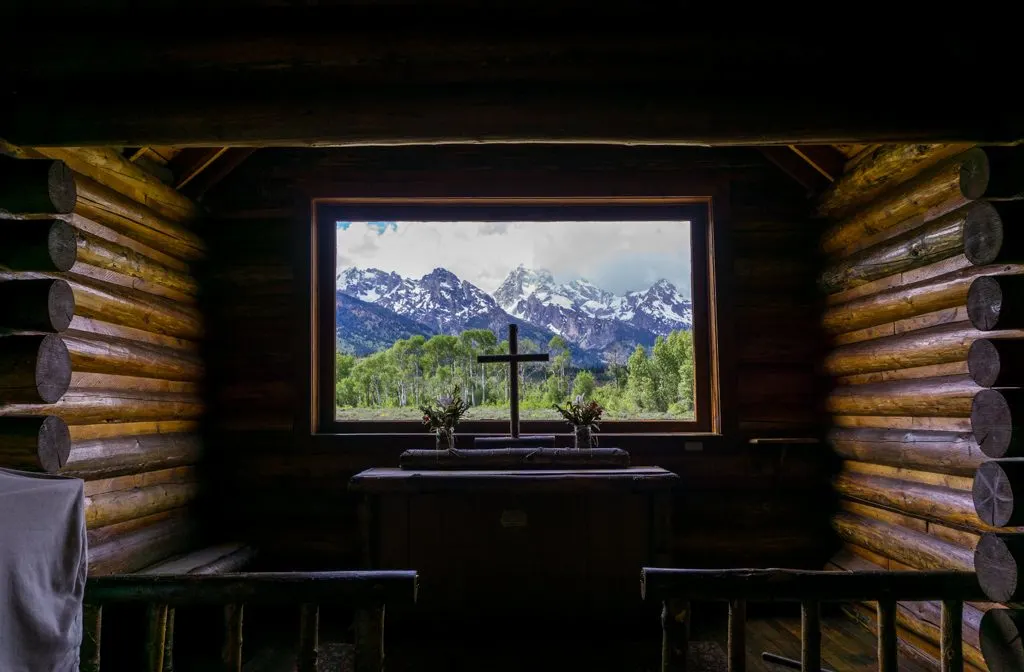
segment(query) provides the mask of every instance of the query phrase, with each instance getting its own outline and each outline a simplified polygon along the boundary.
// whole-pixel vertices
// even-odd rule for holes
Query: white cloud
[[[690,292],[690,228],[688,222],[658,221],[654,222],[400,222],[394,227],[382,227],[379,223],[355,222],[337,231],[338,267],[377,268],[415,279],[440,266],[489,292],[493,292],[512,269],[521,263],[528,268],[549,270],[560,282],[586,277],[600,287],[616,293],[645,289],[660,278],[669,279],[684,295]]]

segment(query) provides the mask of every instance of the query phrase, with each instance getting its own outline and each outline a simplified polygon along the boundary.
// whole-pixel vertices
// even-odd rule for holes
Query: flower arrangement
[[[597,401],[585,401],[584,396],[580,395],[563,407],[557,404],[552,405],[562,416],[565,420],[574,426],[576,448],[593,448],[597,443],[594,433],[599,431],[600,422],[604,409]]]
[[[422,423],[436,433],[437,449],[449,449],[454,448],[454,428],[469,407],[462,397],[460,387],[456,385],[451,388],[449,392],[438,397],[436,401],[437,405],[423,405],[419,407],[423,414]]]

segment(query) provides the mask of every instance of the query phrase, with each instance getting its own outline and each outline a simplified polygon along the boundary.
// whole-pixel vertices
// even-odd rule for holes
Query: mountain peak
[[[423,279],[428,279],[426,278],[441,280],[454,280],[457,284],[461,284],[461,279],[449,270],[442,267],[435,267],[432,271],[424,276]]]

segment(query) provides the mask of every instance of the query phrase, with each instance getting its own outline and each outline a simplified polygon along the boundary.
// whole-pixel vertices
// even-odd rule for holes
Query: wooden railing
[[[243,605],[301,606],[300,631],[298,637],[298,672],[315,672],[317,659],[319,606],[346,606],[356,610],[355,664],[357,672],[380,672],[383,662],[383,626],[385,605],[407,605],[415,602],[417,593],[417,574],[413,571],[337,571],[304,573],[239,573],[215,575],[124,575],[90,578],[85,588],[83,623],[84,627],[80,669],[84,672],[99,672],[103,605],[120,604],[166,605],[171,607],[219,605],[224,607],[224,637],[221,655],[224,671],[240,672],[242,664]],[[147,650],[163,651],[164,641],[146,641]],[[160,627],[150,632],[164,632]]]
[[[744,672],[746,668],[745,624],[747,603],[784,601],[801,603],[801,671],[819,672],[821,668],[821,649],[820,604],[824,602],[852,602],[873,601],[878,603],[878,668],[880,672],[894,672],[898,669],[897,654],[896,601],[942,600],[941,651],[942,672],[962,672],[962,610],[964,601],[984,601],[986,597],[973,572],[953,571],[862,571],[854,572],[775,569],[754,570],[749,569],[710,570],[658,568],[643,568],[642,573],[642,597],[662,604],[662,672],[682,672],[686,670],[686,655],[689,637],[690,601],[725,601],[729,603],[727,654],[729,672]]]

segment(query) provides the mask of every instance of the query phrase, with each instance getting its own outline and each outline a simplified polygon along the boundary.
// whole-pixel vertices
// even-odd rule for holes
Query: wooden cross
[[[509,387],[510,393],[510,430],[512,438],[519,438],[519,394],[518,363],[523,362],[536,362],[549,361],[549,355],[545,353],[535,354],[518,354],[518,325],[509,323],[509,355],[478,355],[477,362],[482,363],[508,362],[510,371]]]

